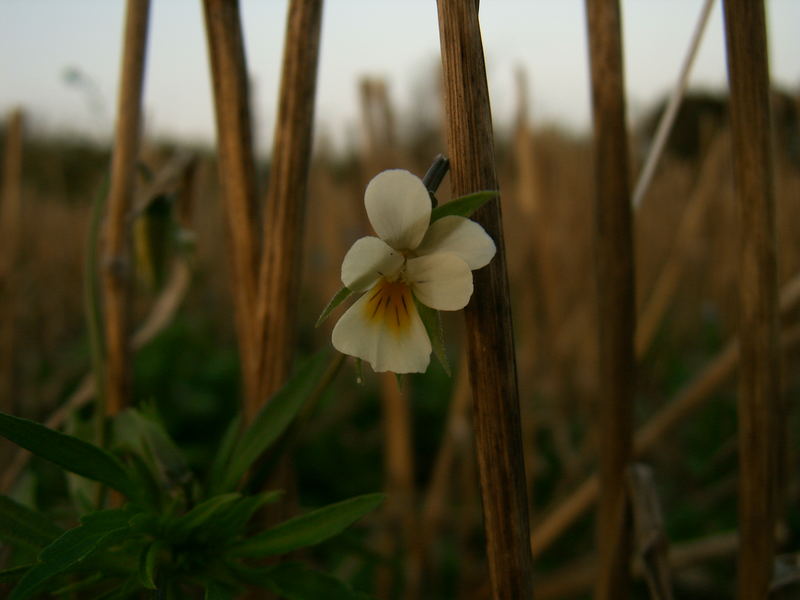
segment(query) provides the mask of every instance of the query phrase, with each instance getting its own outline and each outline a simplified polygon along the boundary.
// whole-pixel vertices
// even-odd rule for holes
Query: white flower
[[[473,291],[472,271],[486,265],[496,253],[495,244],[480,225],[464,217],[446,216],[431,223],[431,199],[422,180],[405,170],[389,170],[379,174],[368,184],[365,194],[365,204],[369,220],[379,237],[365,237],[356,241],[347,253],[342,264],[341,277],[345,287],[354,292],[365,292],[340,318],[331,334],[334,347],[341,352],[368,361],[376,372],[391,371],[397,373],[425,372],[430,361],[431,343],[413,299],[435,310],[458,310],[466,306]]]

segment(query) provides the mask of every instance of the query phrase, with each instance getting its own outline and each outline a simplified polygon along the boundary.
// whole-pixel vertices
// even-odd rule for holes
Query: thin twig
[[[673,91],[666,109],[660,120],[652,145],[636,184],[632,201],[634,209],[638,209],[648,189],[676,117],[686,90],[690,73],[699,49],[706,26],[715,0],[705,0],[697,23],[675,87]]]
[[[598,549],[600,568],[595,588],[595,598],[602,600],[624,600],[629,595],[631,525],[625,490],[625,476],[631,456],[633,401],[635,367],[633,343],[634,329],[634,279],[630,197],[628,185],[628,162],[620,13],[618,0],[586,0],[591,69],[594,133],[595,205],[599,359],[598,363],[599,409],[597,428],[600,488],[596,525],[596,545]]]
[[[739,302],[739,332],[741,360],[738,409],[739,441],[739,526],[741,541],[738,563],[738,597],[744,599],[767,597],[772,573],[776,514],[782,494],[778,474],[779,457],[785,449],[784,444],[787,408],[781,397],[779,378],[780,358],[778,340],[778,298],[774,195],[771,156],[769,79],[766,24],[763,0],[725,0],[724,7],[729,82],[735,194],[739,210],[741,228]]]
[[[132,265],[130,255],[130,241],[129,214],[132,205],[141,123],[141,110],[150,2],[146,0],[128,0],[127,6],[116,129],[104,237],[102,283],[104,306],[106,365],[107,384],[105,414],[113,415],[124,409],[129,404],[130,382],[129,298],[132,281]]]
[[[508,280],[501,216],[500,198],[476,212],[475,218],[495,241],[498,253],[488,266],[474,273],[474,293],[465,313],[474,413],[475,440],[482,495],[488,560],[492,590],[495,598],[529,598],[532,594],[532,562],[528,537],[528,507]],[[498,189],[494,160],[494,147],[489,98],[476,0],[438,0],[439,26],[445,97],[446,125],[453,195],[458,196],[484,189]]]

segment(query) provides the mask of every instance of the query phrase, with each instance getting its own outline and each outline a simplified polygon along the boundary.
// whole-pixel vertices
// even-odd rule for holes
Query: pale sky
[[[49,131],[67,130],[94,136],[110,135],[116,99],[124,8],[124,0],[0,0],[0,116],[18,104],[29,112],[38,128]],[[421,109],[435,114],[434,99],[420,92],[431,82],[438,59],[439,45],[435,0],[325,0],[317,99],[317,127],[330,133],[340,145],[357,131],[359,108],[356,80],[364,75],[385,77],[400,117]],[[530,108],[536,122],[556,122],[573,129],[587,128],[590,117],[584,0],[482,0],[480,15],[495,125],[507,127],[515,111],[514,70],[521,65],[528,73],[532,95]],[[200,0],[152,0],[144,105],[148,134],[214,143],[214,123],[201,4]],[[676,78],[703,0],[622,0],[629,114],[636,115],[668,91]],[[249,70],[254,84],[256,117],[255,139],[261,149],[269,148],[275,118],[287,0],[241,0]],[[800,81],[800,0],[767,0],[772,80],[797,92]],[[723,89],[726,83],[721,8],[716,6],[691,80],[693,85]],[[65,82],[64,71],[73,66],[94,81],[105,111],[91,111],[86,93]]]

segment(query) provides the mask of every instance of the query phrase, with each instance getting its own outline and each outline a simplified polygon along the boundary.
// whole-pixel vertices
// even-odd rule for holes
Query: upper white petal
[[[473,282],[472,275],[469,265],[457,255],[450,253],[435,253],[408,260],[406,268],[406,273],[415,295],[419,301],[428,306],[437,310],[458,310],[466,306],[473,291]]]
[[[441,252],[450,252],[455,254],[467,263],[472,270],[480,268],[489,263],[496,253],[496,247],[494,242],[481,225],[469,219],[458,216],[446,216],[432,223],[416,251],[418,255],[423,255]]]
[[[371,321],[367,318],[365,307],[370,295],[366,293],[344,313],[337,323],[332,333],[332,342],[335,348],[341,352],[369,362],[375,372],[389,371],[399,373],[425,372],[430,361],[431,343],[420,317],[412,303],[410,325],[400,334],[391,331],[379,322]]]
[[[419,178],[405,170],[388,170],[377,175],[368,184],[365,194],[365,206],[369,220],[378,236],[395,249],[404,250],[416,248],[422,240],[430,220],[431,204],[429,193]]]
[[[341,279],[345,286],[351,290],[358,292],[367,290],[379,277],[396,273],[402,266],[404,260],[403,256],[380,239],[369,236],[357,240],[348,251],[343,260],[341,272]]]

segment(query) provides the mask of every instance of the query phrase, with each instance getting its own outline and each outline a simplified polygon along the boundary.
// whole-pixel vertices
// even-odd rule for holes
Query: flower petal
[[[452,253],[435,253],[408,260],[406,268],[406,273],[415,295],[419,301],[428,306],[437,310],[458,310],[466,306],[473,291],[473,282],[472,275],[469,265],[457,255]]]
[[[496,253],[496,247],[494,242],[481,225],[469,219],[458,216],[446,216],[431,224],[423,240],[416,251],[418,255],[424,255],[443,252],[454,253],[467,263],[472,270],[480,268],[489,263]]]
[[[369,362],[375,372],[391,371],[397,373],[425,372],[430,360],[431,344],[408,288],[400,282],[387,283],[382,280],[346,311],[338,321],[332,333],[332,342],[335,348],[342,353],[357,357]]]
[[[369,220],[378,236],[395,249],[400,250],[414,249],[418,246],[424,235],[430,221],[431,203],[429,193],[420,179],[408,171],[402,170],[387,170],[374,177],[368,185],[365,194],[365,206]]]
[[[394,250],[383,241],[375,237],[370,236],[358,239],[348,251],[343,260],[341,272],[341,280],[347,288],[353,291],[360,292],[368,289],[383,275],[395,274],[402,266],[404,259],[400,253]]]

